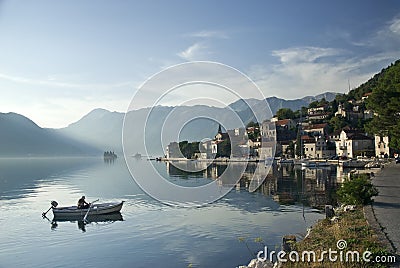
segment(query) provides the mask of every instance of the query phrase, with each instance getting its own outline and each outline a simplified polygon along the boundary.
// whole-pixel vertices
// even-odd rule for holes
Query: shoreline
[[[390,261],[381,266],[383,263],[376,264],[369,263],[367,267],[400,267],[399,263],[400,259],[397,250],[386,231],[386,227],[381,224],[378,219],[374,209],[374,203],[369,205],[359,206],[348,206],[351,208],[346,210],[345,206],[335,209],[335,216],[317,221],[310,229],[306,236],[302,240],[291,242],[290,249],[287,253],[294,251],[313,251],[321,253],[321,249],[324,250],[328,247],[337,250],[338,241],[345,240],[348,251],[362,251],[371,250],[373,256],[386,256]],[[246,265],[238,266],[241,268],[248,268],[291,267],[320,267],[322,263],[298,262],[279,262],[277,261],[271,262],[267,260],[263,262],[253,258],[246,267]],[[372,176],[371,180],[382,175],[382,171],[391,168],[395,165],[393,161],[387,163]],[[354,263],[332,262],[324,262],[329,267],[353,267]],[[362,262],[355,265],[364,267],[368,263]],[[285,247],[284,242],[281,248]]]

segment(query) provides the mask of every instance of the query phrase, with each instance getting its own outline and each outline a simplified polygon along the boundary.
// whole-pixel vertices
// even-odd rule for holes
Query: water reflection
[[[16,199],[35,192],[36,188],[39,187],[40,183],[46,180],[51,181],[53,176],[63,173],[68,173],[95,165],[98,161],[98,158],[16,158],[12,159],[0,159],[0,200],[5,199],[5,200]]]
[[[292,164],[273,164],[271,168],[267,169],[263,163],[248,163],[246,168],[240,180],[236,185],[236,190],[240,191],[244,190],[248,191],[252,180],[257,179],[264,181],[259,188],[258,192],[273,199],[280,204],[294,204],[299,203],[313,207],[320,207],[335,202],[333,193],[337,186],[337,175],[336,166],[316,168],[301,168],[301,166],[296,166]],[[232,186],[230,181],[223,180],[231,175],[226,173],[227,163],[213,163],[209,165],[205,163],[193,161],[185,165],[204,165],[203,171],[191,173],[180,169],[175,165],[166,162],[166,167],[168,175],[172,177],[184,178],[185,179],[199,177],[213,179],[219,179],[221,184],[225,186]],[[342,170],[340,176],[344,175]]]
[[[163,205],[146,195],[133,181],[123,159],[119,158],[111,165],[104,163],[102,157],[88,159],[61,159],[0,161],[0,225],[7,228],[0,228],[0,254],[2,267],[84,267],[90,261],[92,267],[156,267],[161,265],[166,268],[187,267],[190,263],[194,267],[215,267],[222,262],[227,267],[235,267],[239,264],[248,262],[251,258],[243,244],[238,241],[238,236],[245,236],[251,238],[262,237],[269,247],[280,244],[283,235],[291,233],[301,233],[323,215],[315,213],[313,209],[305,209],[307,221],[302,220],[302,206],[283,206],[273,200],[273,196],[292,189],[302,188],[290,174],[299,172],[290,168],[270,171],[288,176],[289,183],[283,183],[282,179],[267,177],[272,195],[266,195],[268,184],[264,184],[265,189],[250,193],[247,187],[248,182],[244,177],[226,196],[214,203],[200,208],[176,208]],[[123,199],[127,201],[122,211],[123,219],[95,220],[88,218],[91,223],[84,225],[81,219],[52,220],[52,214],[48,214],[49,220],[42,219],[41,213],[49,207],[49,201],[55,199],[61,204],[75,203],[81,195],[86,195],[88,200],[99,198],[103,201],[115,201]],[[137,174],[148,180],[152,180],[152,169],[156,169],[162,175],[168,178],[165,162],[134,161]],[[186,180],[173,175],[168,179],[183,181],[188,187],[204,181],[208,183],[215,179],[200,177],[193,179],[189,173]],[[223,173],[224,165],[210,166],[207,177]],[[52,258],[41,258],[50,247],[52,252]],[[87,251],[88,248],[96,248],[96,251]],[[158,254],[153,254],[156,247]],[[255,250],[259,248],[253,245]]]
[[[55,230],[59,227],[59,223],[69,222],[70,223],[77,223],[78,229],[82,231],[82,232],[86,232],[86,227],[87,225],[98,224],[102,223],[107,225],[113,223],[117,221],[123,221],[123,219],[122,214],[118,212],[119,213],[114,213],[102,215],[88,215],[85,222],[81,216],[64,217],[60,218],[61,217],[54,218],[51,220],[45,216],[43,218],[47,220],[51,225],[51,230]]]
[[[215,163],[209,164],[208,162],[194,161],[187,161],[180,163],[174,163],[166,162],[166,167],[168,175],[172,177],[182,178],[185,179],[197,177],[198,178],[209,178],[216,179],[221,176],[227,167],[227,163],[222,165]],[[196,172],[188,172],[184,170],[201,170]],[[183,164],[185,167],[180,168]]]
[[[115,157],[104,157],[104,163],[109,164],[114,164],[117,158]]]

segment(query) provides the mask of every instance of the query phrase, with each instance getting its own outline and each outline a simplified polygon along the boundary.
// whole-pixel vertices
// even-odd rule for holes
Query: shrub
[[[378,190],[373,185],[367,174],[359,174],[361,175],[356,175],[349,180],[344,182],[341,187],[337,192],[338,199],[341,203],[353,205],[366,205],[372,203],[372,197],[378,195]]]

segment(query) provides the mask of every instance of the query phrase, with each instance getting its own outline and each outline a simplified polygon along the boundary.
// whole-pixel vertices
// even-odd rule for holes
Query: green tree
[[[346,119],[340,116],[333,116],[329,121],[329,125],[331,129],[333,132],[337,131],[341,129],[347,125],[348,125],[348,123]]]
[[[254,131],[252,132],[247,132],[248,136],[249,139],[253,141],[254,141],[258,138],[260,137],[260,132],[259,123],[256,123],[252,121],[250,122],[246,125],[246,129],[251,128],[249,127],[254,127]]]
[[[231,155],[231,144],[229,139],[227,139],[223,141],[219,143],[218,142],[217,153],[216,157],[230,157]]]
[[[277,111],[276,116],[277,116],[279,120],[286,119],[291,119],[295,118],[295,114],[291,109],[287,108],[282,108]]]
[[[200,152],[199,147],[199,142],[194,142],[190,143],[187,141],[183,141],[179,142],[179,147],[182,154],[185,158],[189,159],[193,158],[194,154]]]
[[[289,155],[289,157],[294,158],[295,154],[295,145],[293,141],[290,141],[287,148],[286,149],[285,154]]]
[[[246,126],[246,128],[253,127],[259,127],[259,123],[253,122],[255,121],[250,121]]]
[[[397,61],[395,64],[384,70],[374,83],[375,87],[372,89],[372,93],[367,100],[367,108],[372,110],[375,114],[372,120],[367,124],[366,129],[372,133],[383,136],[388,135],[390,138],[390,147],[396,149],[400,149],[400,61]]]
[[[294,118],[304,118],[307,114],[307,112],[308,108],[303,106],[301,109],[294,112]]]
[[[303,149],[303,145],[301,141],[301,135],[300,131],[297,131],[297,135],[295,147],[295,154],[299,157],[301,157],[303,152],[302,153]]]

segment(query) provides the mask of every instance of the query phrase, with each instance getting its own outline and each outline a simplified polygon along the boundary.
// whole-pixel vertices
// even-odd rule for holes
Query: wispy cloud
[[[218,38],[225,39],[229,38],[227,34],[226,33],[222,31],[208,30],[205,30],[201,31],[188,34],[187,36],[199,38]]]
[[[400,46],[400,14],[389,21],[385,24],[380,29],[363,39],[351,42],[354,45],[363,46],[368,48],[372,48],[380,50],[394,50],[398,51],[398,47]]]
[[[362,58],[355,56],[349,58],[349,52],[342,50],[333,48],[303,47],[295,47],[287,49],[273,51],[273,55],[279,58],[279,64],[271,66],[252,66],[249,72],[249,76],[254,79],[257,84],[262,90],[266,96],[276,96],[290,99],[299,98],[308,95],[314,95],[325,91],[344,92],[348,89],[348,80],[350,80],[351,86],[355,87],[366,81],[381,68],[400,56],[400,52],[395,53],[391,52],[380,53]]]
[[[394,34],[399,35],[400,35],[400,17],[397,17],[393,19],[389,25],[388,29]]]
[[[202,43],[195,43],[183,51],[178,53],[178,56],[185,60],[190,61],[199,59],[206,54],[205,49],[207,49],[207,47]]]
[[[279,57],[282,63],[305,62],[312,62],[318,59],[326,57],[338,55],[343,52],[339,49],[332,48],[310,47],[296,47],[292,48],[278,50],[274,50],[272,53],[273,56]]]
[[[291,99],[302,97],[306,95],[314,95],[325,91],[344,92],[348,90],[348,79],[352,88],[356,87],[365,82],[381,69],[400,58],[400,52],[398,48],[400,45],[400,16],[396,16],[379,29],[363,39],[354,42],[351,35],[343,31],[341,37],[352,45],[344,49],[332,47],[300,46],[274,50],[270,53],[278,59],[278,63],[273,65],[262,65],[252,66],[249,70],[248,75],[255,80],[266,96],[276,96]],[[369,53],[365,54],[368,49]]]

